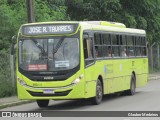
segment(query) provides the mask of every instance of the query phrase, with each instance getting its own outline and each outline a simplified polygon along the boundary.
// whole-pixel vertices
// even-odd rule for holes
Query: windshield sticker
[[[69,67],[69,61],[55,61],[55,67],[58,68],[65,67]]]
[[[54,39],[48,39],[48,42],[53,44],[54,43]]]
[[[33,71],[38,70],[38,71],[43,70],[47,70],[47,65],[45,64],[30,64],[29,63],[28,68],[29,71]]]

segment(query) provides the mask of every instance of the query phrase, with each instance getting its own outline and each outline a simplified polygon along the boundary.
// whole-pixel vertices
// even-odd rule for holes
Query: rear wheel
[[[49,100],[37,100],[37,105],[40,107],[47,107],[49,103]]]
[[[135,76],[132,74],[131,79],[130,88],[127,92],[127,95],[134,95],[135,94],[136,84]]]
[[[95,97],[91,99],[91,101],[93,105],[97,105],[101,103],[103,96],[103,90],[101,81],[99,79],[97,80],[96,89],[96,96]]]

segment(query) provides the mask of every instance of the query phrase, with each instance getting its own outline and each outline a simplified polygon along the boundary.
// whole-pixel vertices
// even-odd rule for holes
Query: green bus
[[[48,106],[50,100],[82,99],[89,99],[92,103],[96,105],[101,103],[103,95],[112,93],[123,92],[129,95],[134,95],[136,87],[140,87],[146,85],[148,80],[148,62],[146,44],[146,33],[144,30],[128,28],[123,24],[119,23],[103,21],[86,21],[82,22],[62,21],[52,22],[31,23],[22,25],[20,28],[17,39],[17,46],[16,54],[18,59],[16,61],[17,83],[18,98],[21,99],[32,100],[36,100],[39,107],[44,107]]]

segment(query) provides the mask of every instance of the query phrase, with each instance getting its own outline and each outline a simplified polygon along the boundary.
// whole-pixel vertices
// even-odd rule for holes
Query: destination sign
[[[41,35],[56,34],[70,34],[74,32],[75,32],[75,31],[77,27],[74,26],[76,25],[72,25],[68,24],[70,25],[39,25],[23,26],[22,29],[22,34],[25,35]]]

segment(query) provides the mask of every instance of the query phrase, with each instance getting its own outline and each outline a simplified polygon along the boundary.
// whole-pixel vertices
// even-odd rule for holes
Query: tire
[[[127,95],[134,95],[135,94],[136,86],[136,82],[135,77],[132,73],[131,79],[130,88],[127,92]]]
[[[103,90],[101,81],[99,79],[97,80],[96,89],[96,96],[91,99],[92,104],[94,105],[98,105],[102,102],[103,96]]]
[[[40,108],[43,107],[47,107],[49,103],[49,100],[37,100],[37,104]]]

